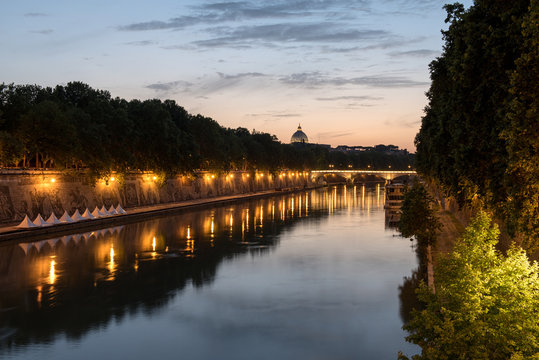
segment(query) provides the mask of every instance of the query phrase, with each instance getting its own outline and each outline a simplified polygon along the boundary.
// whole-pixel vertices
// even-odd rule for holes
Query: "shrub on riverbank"
[[[418,242],[418,246],[422,247],[435,244],[437,233],[441,226],[439,221],[435,214],[435,212],[431,205],[433,201],[424,186],[416,180],[412,186],[406,190],[404,196],[401,208],[401,215],[398,228],[402,236],[410,238],[415,237]]]
[[[456,242],[453,252],[440,260],[436,268],[436,294],[423,283],[418,290],[419,299],[427,305],[424,310],[415,312],[411,321],[403,327],[411,334],[405,339],[422,347],[422,353],[413,357],[414,360],[441,359],[491,359],[539,359],[539,267],[537,262],[530,263],[525,253],[521,248],[513,247],[504,256],[494,248],[498,241],[499,231],[485,212],[480,212],[466,229],[462,237]],[[407,359],[401,353],[398,359]]]

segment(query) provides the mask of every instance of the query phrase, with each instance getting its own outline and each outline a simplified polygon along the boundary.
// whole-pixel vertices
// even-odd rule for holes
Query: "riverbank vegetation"
[[[402,236],[409,238],[415,237],[417,241],[418,247],[422,247],[431,245],[435,245],[436,241],[437,233],[440,229],[441,225],[436,215],[436,211],[432,208],[433,200],[430,196],[425,188],[419,181],[415,181],[411,187],[406,190],[401,207],[401,217],[398,225],[398,229]]]
[[[418,297],[425,307],[420,311],[414,309],[412,319],[403,327],[411,334],[405,339],[422,347],[422,353],[413,357],[414,360],[431,359],[501,359],[539,359],[539,316],[537,312],[539,305],[539,267],[537,262],[530,263],[523,249],[514,246],[504,255],[495,249],[499,234],[498,228],[485,212],[480,212],[466,229],[461,239],[456,242],[453,251],[446,257],[440,258],[435,270],[436,293],[422,282],[418,291]],[[401,354],[399,359],[407,359]]]
[[[190,114],[173,100],[128,100],[112,97],[109,92],[94,89],[84,83],[72,82],[64,86],[45,88],[35,85],[10,85],[0,84],[0,164],[23,167],[66,169],[64,168],[85,168],[99,174],[114,171],[142,170],[162,173],[168,176],[198,170],[226,171],[237,169],[243,170],[322,169],[332,164],[334,168],[359,168],[407,170],[413,161],[413,155],[404,152],[392,153],[374,150],[354,153],[345,153],[310,144],[296,146],[279,142],[275,136],[253,130],[225,128],[212,119],[204,116]]]
[[[494,213],[503,225],[503,229],[532,254],[539,246],[539,37],[539,0],[491,1],[478,0],[467,10],[460,4],[446,5],[448,30],[443,32],[445,43],[442,55],[430,64],[432,84],[427,94],[429,102],[422,120],[421,129],[416,138],[417,153],[416,166],[424,178],[435,183],[464,207],[475,203]]]

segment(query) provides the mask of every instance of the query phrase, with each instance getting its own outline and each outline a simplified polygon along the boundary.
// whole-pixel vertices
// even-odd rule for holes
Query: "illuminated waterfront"
[[[409,242],[395,235],[393,230],[384,228],[384,188],[334,187],[249,201],[97,231],[28,243],[0,245],[0,342],[0,357],[9,359],[146,358],[157,355],[164,358],[217,359],[354,359],[363,358],[394,359],[398,350],[413,352],[414,347],[404,342],[398,288],[417,265]]]

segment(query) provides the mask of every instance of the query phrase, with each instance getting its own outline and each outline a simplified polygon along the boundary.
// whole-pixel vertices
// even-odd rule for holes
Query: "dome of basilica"
[[[308,139],[307,135],[303,132],[301,126],[299,125],[296,132],[292,135],[290,142],[293,143],[308,143]]]

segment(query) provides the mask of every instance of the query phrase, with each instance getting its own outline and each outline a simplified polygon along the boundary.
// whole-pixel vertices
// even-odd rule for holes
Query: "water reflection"
[[[27,344],[52,342],[57,334],[63,333],[69,338],[79,338],[87,332],[140,311],[149,314],[165,306],[187,286],[201,287],[214,282],[219,266],[223,261],[247,255],[267,255],[279,245],[280,234],[300,221],[318,221],[332,214],[357,210],[366,214],[383,209],[383,189],[353,186],[349,188],[333,186],[329,188],[257,200],[186,213],[108,229],[27,243],[22,243],[0,246],[0,355],[9,349]]]

